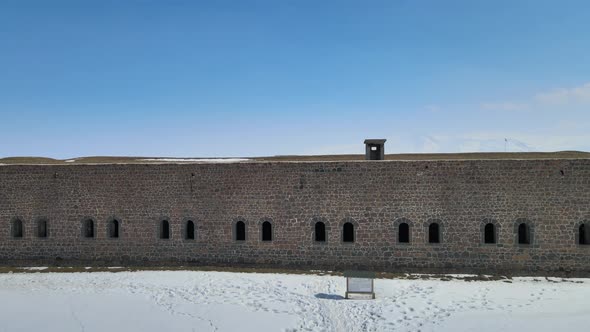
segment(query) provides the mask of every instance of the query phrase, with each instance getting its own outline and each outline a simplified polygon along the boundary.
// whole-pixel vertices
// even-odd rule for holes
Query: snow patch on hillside
[[[148,159],[139,159],[139,161],[160,162],[184,162],[207,163],[233,163],[247,161],[250,159],[238,158],[230,158],[200,159],[196,158],[192,159],[180,158],[152,158]]]

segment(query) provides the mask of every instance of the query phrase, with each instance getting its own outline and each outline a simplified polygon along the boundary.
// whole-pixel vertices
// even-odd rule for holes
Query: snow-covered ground
[[[590,280],[570,279],[514,278],[511,283],[500,281],[425,280],[379,279],[375,281],[377,300],[344,300],[345,278],[330,276],[181,271],[146,271],[141,272],[40,273],[20,273],[0,274],[0,331],[279,331],[552,331],[565,330],[586,331],[590,325]]]

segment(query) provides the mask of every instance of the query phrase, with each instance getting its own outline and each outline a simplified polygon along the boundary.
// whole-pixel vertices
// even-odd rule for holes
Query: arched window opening
[[[494,244],[496,243],[496,239],[495,228],[494,224],[490,223],[489,223],[485,225],[484,230],[484,243],[489,244]]]
[[[245,241],[246,239],[246,230],[245,223],[242,221],[238,221],[235,226],[235,240],[238,241]]]
[[[315,237],[315,241],[318,242],[325,242],[326,240],[326,233],[325,224],[322,222],[316,222],[315,225],[315,231],[314,229]]]
[[[429,226],[429,243],[440,243],[440,228],[438,223],[431,223]]]
[[[21,220],[19,219],[17,219],[13,221],[12,228],[12,236],[15,238],[22,238],[23,236],[23,224]]]
[[[521,244],[530,244],[530,231],[529,226],[525,223],[520,223],[518,227],[518,243]]]
[[[401,243],[409,243],[410,238],[409,233],[409,225],[406,223],[401,223],[398,228],[398,242]]]
[[[588,225],[586,224],[581,224],[579,227],[579,244],[582,245],[590,245],[590,230]]]
[[[262,241],[272,241],[272,226],[270,222],[266,221],[262,224]]]
[[[45,220],[39,220],[37,224],[37,236],[40,238],[44,238],[48,237],[48,230],[47,221]]]
[[[343,225],[343,242],[354,242],[354,226],[352,223],[348,222]]]
[[[109,222],[108,233],[110,238],[119,238],[119,230],[120,224],[118,220],[114,219]]]
[[[168,221],[166,220],[162,220],[160,224],[160,238],[163,239],[169,239],[170,237],[170,226]]]
[[[195,239],[195,230],[194,223],[190,220],[189,219],[186,223],[185,238],[185,239],[190,240]]]
[[[84,221],[83,229],[83,233],[85,238],[94,238],[94,222],[92,219],[88,219]]]

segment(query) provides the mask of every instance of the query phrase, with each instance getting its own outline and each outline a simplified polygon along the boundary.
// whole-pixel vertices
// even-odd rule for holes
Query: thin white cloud
[[[582,103],[590,103],[590,83],[587,83],[581,86],[572,88],[561,88],[555,89],[551,91],[543,93],[539,93],[534,96],[534,101],[540,104],[547,105],[564,105]]]
[[[424,108],[424,110],[428,112],[437,113],[441,111],[443,109],[440,106],[436,105],[426,105]]]
[[[586,83],[580,86],[571,88],[558,88],[550,91],[537,93],[527,100],[518,102],[513,101],[497,102],[488,102],[480,104],[480,109],[490,111],[520,111],[554,106],[583,105],[590,105],[590,83]]]
[[[525,110],[529,109],[529,105],[525,103],[504,102],[502,103],[482,103],[480,106],[481,109],[491,111],[518,111]]]

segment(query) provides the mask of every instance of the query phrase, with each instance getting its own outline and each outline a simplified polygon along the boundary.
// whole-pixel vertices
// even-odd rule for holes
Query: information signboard
[[[344,275],[346,278],[347,284],[345,298],[350,299],[352,295],[359,295],[364,298],[368,297],[371,299],[375,299],[374,288],[374,283],[375,273],[364,271],[345,271]]]
[[[363,278],[348,278],[348,284],[347,291],[351,293],[372,293],[373,291],[373,279]]]

